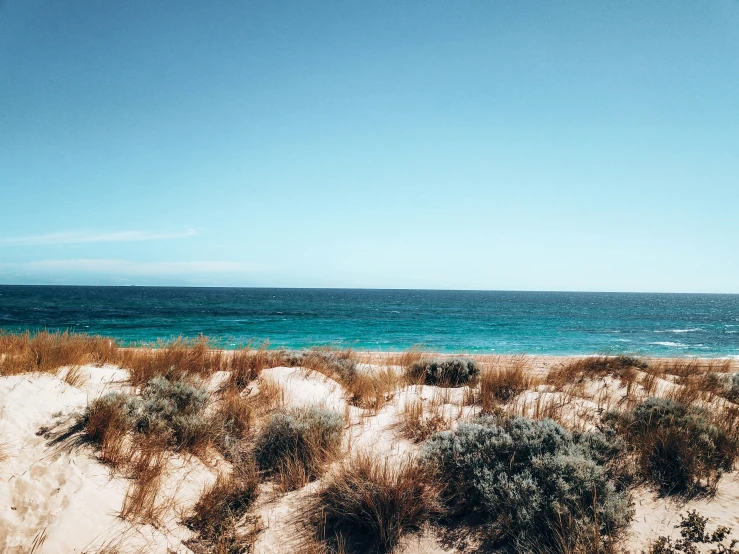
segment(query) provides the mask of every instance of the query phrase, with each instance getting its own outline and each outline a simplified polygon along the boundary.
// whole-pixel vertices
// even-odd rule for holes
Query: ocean
[[[322,344],[364,350],[400,350],[416,345],[443,352],[561,354],[626,353],[660,356],[739,357],[739,295],[473,291],[225,288],[42,286],[0,286],[0,329],[9,332],[46,329],[112,336],[125,344],[137,344],[178,337],[206,336],[222,347],[237,347],[248,343],[268,341],[271,347],[303,348]]]

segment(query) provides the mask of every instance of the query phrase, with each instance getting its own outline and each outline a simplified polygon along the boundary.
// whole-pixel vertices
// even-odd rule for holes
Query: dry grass
[[[242,396],[237,391],[229,390],[222,395],[212,416],[213,427],[218,435],[218,442],[223,445],[232,440],[242,441],[248,438],[254,424],[256,416],[255,412],[254,399]]]
[[[547,376],[546,382],[557,390],[562,390],[565,386],[581,382],[586,379],[599,378],[609,375],[627,382],[635,379],[637,374],[635,370],[647,370],[649,366],[646,361],[639,358],[628,356],[590,356],[573,360],[552,369]]]
[[[229,379],[224,383],[224,389],[232,389],[243,391],[258,378],[264,369],[285,364],[285,351],[268,351],[265,344],[260,347],[255,349],[250,347],[223,354],[223,365],[222,369],[230,371]]]
[[[166,506],[158,501],[162,478],[167,461],[167,454],[157,447],[140,446],[133,455],[129,467],[132,484],[125,495],[120,514],[121,518],[128,521],[143,523],[157,524]]]
[[[363,372],[357,370],[358,357],[350,350],[340,350],[328,348],[318,348],[295,354],[285,354],[284,359],[287,364],[293,366],[299,366],[305,369],[317,372],[339,383],[346,392],[347,401],[355,406],[376,411],[392,399],[398,386],[402,380],[398,373],[388,366],[372,371]]]
[[[404,436],[415,442],[420,442],[425,440],[435,433],[449,428],[450,425],[444,416],[442,409],[443,405],[436,403],[431,403],[428,411],[422,398],[415,398],[406,402],[400,415],[400,429]]]
[[[613,423],[626,440],[628,445],[636,454],[643,476],[652,481],[666,494],[691,494],[707,490],[714,491],[723,473],[732,470],[739,455],[739,437],[736,426],[737,410],[713,409],[709,410],[683,403],[673,398],[658,398],[652,397],[645,400],[629,411],[605,414],[606,421]]]
[[[735,362],[729,359],[709,359],[687,358],[673,358],[665,359],[651,360],[649,364],[649,371],[661,376],[670,376],[674,377],[677,383],[711,373],[717,373],[721,374],[730,373],[737,370]]]
[[[217,554],[235,554],[250,551],[253,544],[254,536],[257,530],[257,518],[248,514],[257,498],[259,482],[258,474],[252,462],[239,465],[227,476],[219,475],[215,483],[205,490],[194,507],[191,515],[184,522],[191,529],[197,531],[205,543],[205,551]]]
[[[78,388],[84,386],[86,380],[80,366],[76,365],[68,368],[64,371],[63,377],[63,381],[69,385]]]
[[[286,392],[280,383],[272,379],[260,377],[257,384],[258,392],[254,403],[259,415],[263,415],[286,406]]]
[[[363,408],[369,409],[375,412],[393,398],[398,387],[402,379],[393,369],[387,368],[382,368],[376,371],[365,373],[357,372],[349,382],[344,384],[349,396],[348,400],[350,404]]]
[[[130,454],[126,447],[126,438],[132,424],[127,404],[128,400],[127,395],[119,393],[111,393],[92,402],[81,419],[83,433],[89,441],[99,446],[101,460],[115,467],[128,460]]]
[[[499,403],[507,403],[524,391],[531,388],[534,383],[529,373],[528,360],[525,356],[517,356],[506,362],[499,359],[492,367],[483,370],[480,380],[480,401],[483,413],[491,413]]]
[[[426,356],[426,355],[422,347],[414,347],[404,352],[388,355],[386,363],[389,365],[396,365],[406,370],[410,369],[412,366]]]
[[[59,367],[109,363],[115,362],[118,350],[115,341],[106,338],[65,332],[63,333],[42,331],[33,335],[29,333],[15,334],[0,333],[0,376],[6,376],[29,372],[56,372]]]
[[[392,463],[367,453],[361,453],[344,462],[311,501],[306,519],[312,522],[318,539],[334,549],[341,549],[348,553],[369,553],[378,554],[391,552],[404,534],[417,531],[428,521],[440,513],[439,498],[441,487],[434,475],[413,460]]]
[[[157,377],[163,377],[171,381],[182,381],[191,380],[194,376],[205,380],[221,368],[224,356],[222,352],[217,350],[211,350],[205,338],[191,340],[179,338],[171,342],[159,342],[155,348],[134,348],[120,349],[117,361],[119,366],[129,371],[131,383],[135,386],[142,386]]]

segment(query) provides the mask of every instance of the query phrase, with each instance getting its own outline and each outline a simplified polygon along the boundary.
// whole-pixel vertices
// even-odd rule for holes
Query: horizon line
[[[0,283],[0,287],[55,287],[120,288],[172,288],[195,289],[253,289],[276,290],[324,290],[347,291],[401,291],[416,292],[420,291],[435,292],[487,292],[520,293],[603,294],[633,294],[646,295],[650,294],[671,295],[705,295],[728,296],[739,296],[739,293],[727,292],[697,292],[635,291],[585,290],[521,289],[473,289],[414,288],[400,287],[356,287],[316,286],[312,287],[264,286],[253,285],[249,286],[195,285],[138,285],[134,284],[116,285],[58,284],[42,284],[38,283],[20,284],[10,284]]]

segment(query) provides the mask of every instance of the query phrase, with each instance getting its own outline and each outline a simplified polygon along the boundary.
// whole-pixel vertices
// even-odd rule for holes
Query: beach
[[[192,344],[169,349],[169,362],[189,368],[178,376],[208,392],[206,413],[216,413],[235,377],[248,364],[252,373],[236,396],[252,406],[249,425],[255,430],[262,428],[275,411],[318,406],[341,416],[340,452],[318,477],[287,486],[276,475],[258,482],[258,496],[240,525],[250,529],[251,551],[262,553],[307,552],[312,540],[302,511],[336,467],[358,453],[369,453],[392,467],[418,457],[429,435],[472,421],[492,401],[499,411],[536,419],[551,418],[569,429],[584,431],[598,428],[602,412],[633,406],[648,395],[679,398],[682,390],[696,386],[691,379],[713,373],[730,374],[739,370],[731,361],[645,359],[627,370],[592,369],[580,374],[573,362],[606,358],[542,356],[470,356],[482,370],[482,384],[457,385],[412,383],[405,378],[409,365],[425,358],[456,359],[417,351],[401,353],[356,352],[322,350],[320,354],[276,353],[256,350],[247,353],[198,350]],[[92,442],[70,440],[70,429],[90,405],[107,393],[140,394],[158,366],[148,358],[166,355],[166,349],[126,349],[119,363],[92,363],[44,368],[41,372],[7,371],[12,349],[7,346],[3,358],[6,371],[0,379],[0,428],[2,432],[0,550],[10,553],[125,552],[210,552],[207,539],[183,523],[205,489],[237,468],[213,443],[191,451],[164,448],[154,490],[130,515],[122,515],[137,487],[123,460],[116,461]],[[625,552],[641,552],[660,535],[674,535],[679,516],[694,508],[710,519],[710,524],[739,528],[739,477],[733,470],[721,476],[712,494],[691,497],[663,495],[654,485],[644,481],[628,489],[634,512],[618,546]],[[443,526],[424,522],[416,531],[402,535],[394,551],[410,554],[425,552],[467,552],[477,544],[450,544]],[[522,384],[497,400],[480,398],[490,374],[517,375]],[[725,410],[728,400],[708,391],[694,397],[689,403]],[[352,366],[350,382],[340,368]]]

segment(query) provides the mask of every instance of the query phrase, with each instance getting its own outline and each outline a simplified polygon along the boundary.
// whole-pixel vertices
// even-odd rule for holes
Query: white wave
[[[652,342],[648,344],[670,347],[675,347],[686,348],[689,346],[685,344],[680,342],[664,341],[661,341],[657,342]]]

